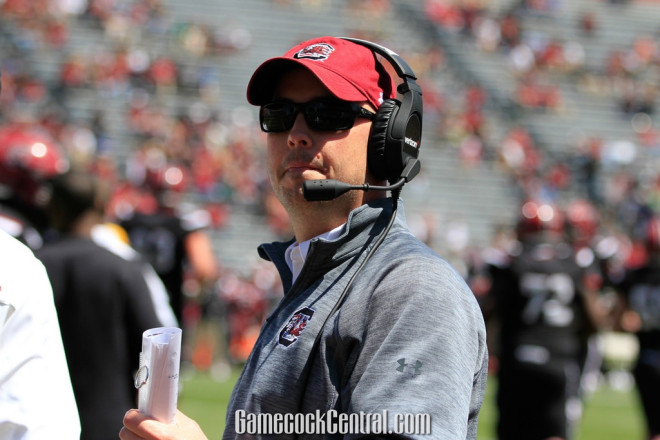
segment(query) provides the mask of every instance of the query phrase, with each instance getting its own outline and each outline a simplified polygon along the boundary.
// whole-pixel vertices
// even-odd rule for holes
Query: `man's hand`
[[[177,410],[173,423],[169,424],[163,423],[141,413],[135,409],[131,409],[125,415],[123,421],[124,425],[119,434],[120,440],[137,440],[141,439],[150,440],[208,440],[197,423]]]

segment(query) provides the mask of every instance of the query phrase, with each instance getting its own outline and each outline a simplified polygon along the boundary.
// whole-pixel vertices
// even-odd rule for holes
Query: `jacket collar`
[[[330,241],[316,237],[311,240],[305,271],[314,278],[330,270],[356,255],[365,247],[373,242],[386,226],[392,213],[392,198],[382,198],[361,206],[352,211],[349,215],[344,233],[335,240]],[[285,260],[285,250],[296,240],[293,238],[285,242],[262,243],[258,248],[259,257],[274,263],[280,275],[285,292],[290,291],[292,275]],[[399,201],[397,222],[405,222],[401,201]]]

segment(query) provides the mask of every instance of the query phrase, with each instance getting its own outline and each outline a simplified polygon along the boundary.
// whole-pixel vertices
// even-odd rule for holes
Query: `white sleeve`
[[[66,360],[51,286],[45,268],[33,255],[31,251],[6,234],[1,234],[0,239],[0,438],[7,440],[38,440],[52,438],[55,434],[59,440],[80,439],[80,423]]]
[[[151,298],[158,318],[164,327],[179,327],[179,324],[175,315],[169,302],[169,297],[166,289],[160,278],[151,265],[145,263],[143,266],[143,272],[145,280],[149,288]]]

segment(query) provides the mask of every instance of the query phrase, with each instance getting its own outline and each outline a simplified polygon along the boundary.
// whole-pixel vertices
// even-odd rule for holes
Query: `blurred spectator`
[[[463,138],[459,146],[459,155],[462,164],[468,168],[475,167],[481,163],[484,154],[485,148],[482,138],[476,135],[469,135]]]
[[[0,229],[0,332],[0,351],[2,358],[0,365],[0,436],[5,440],[14,440],[56,437],[65,440],[78,440],[80,435],[80,423],[66,360],[51,286],[45,269],[28,248]]]
[[[502,140],[498,148],[498,155],[507,172],[516,180],[526,176],[534,175],[541,168],[543,161],[543,154],[539,149],[530,133],[523,127],[513,127]]]
[[[74,53],[68,55],[62,62],[59,69],[59,82],[54,91],[60,99],[66,98],[66,93],[72,88],[80,88],[89,86],[90,82],[90,75],[84,54],[74,52]]]
[[[545,172],[542,177],[543,183],[543,193],[542,197],[547,200],[555,201],[560,199],[562,194],[566,193],[571,186],[572,178],[572,174],[570,169],[565,162],[547,163]]]
[[[500,29],[501,41],[505,48],[511,49],[519,45],[521,40],[521,35],[520,22],[517,16],[513,12],[509,12],[504,15],[500,21]]]
[[[598,29],[598,22],[596,14],[594,11],[590,10],[591,11],[584,11],[579,14],[578,27],[582,35],[586,37],[593,37]]]
[[[450,29],[459,29],[463,27],[464,23],[460,9],[455,5],[453,1],[445,0],[425,0],[424,7],[426,16],[433,22],[441,26]]]
[[[136,395],[132,378],[141,348],[141,335],[146,330],[164,325],[158,318],[140,266],[124,259],[95,243],[91,237],[93,228],[103,221],[107,189],[91,175],[78,172],[70,172],[53,179],[52,197],[48,207],[53,226],[60,234],[59,238],[45,244],[37,253],[46,268],[52,284],[69,369],[81,420],[81,438],[90,440],[115,439],[124,413],[136,404]]]
[[[563,104],[561,89],[551,83],[545,83],[540,81],[532,75],[528,75],[518,83],[515,98],[516,102],[525,107],[530,109],[551,110],[560,110]]]
[[[149,68],[148,77],[154,86],[157,94],[170,93],[168,94],[176,93],[176,89],[178,73],[178,68],[173,59],[166,56],[160,56],[152,61]]]
[[[585,74],[586,51],[583,45],[577,41],[569,41],[563,46],[565,64],[564,65],[564,69],[566,73]]]
[[[600,171],[600,165],[601,153],[603,142],[601,138],[597,136],[590,136],[585,139],[579,141],[577,145],[575,154],[571,161],[575,168],[575,181],[580,187],[580,189],[592,203],[599,205],[602,201],[602,197],[598,183]]]
[[[660,95],[658,87],[655,83],[648,81],[638,81],[629,83],[629,87],[623,89],[621,100],[621,108],[624,114],[633,118],[637,113],[646,114],[650,116],[654,115],[657,99]]]
[[[538,67],[553,70],[561,70],[565,62],[563,45],[557,39],[550,38],[542,47],[539,53],[536,54],[536,63]]]
[[[481,17],[476,19],[473,25],[473,32],[476,39],[476,43],[480,50],[489,53],[496,51],[500,46],[502,37],[500,24],[494,19],[489,17]]]
[[[532,72],[536,66],[536,60],[534,52],[527,44],[522,43],[514,46],[508,51],[508,61],[514,75],[518,77],[524,77]]]

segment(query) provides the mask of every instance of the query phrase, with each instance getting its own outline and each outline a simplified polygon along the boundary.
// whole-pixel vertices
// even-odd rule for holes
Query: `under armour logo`
[[[407,366],[413,369],[413,375],[417,375],[421,374],[421,372],[422,362],[418,360],[413,364],[406,363],[405,358],[402,358],[397,361],[400,365],[395,369],[398,371],[403,373]]]

